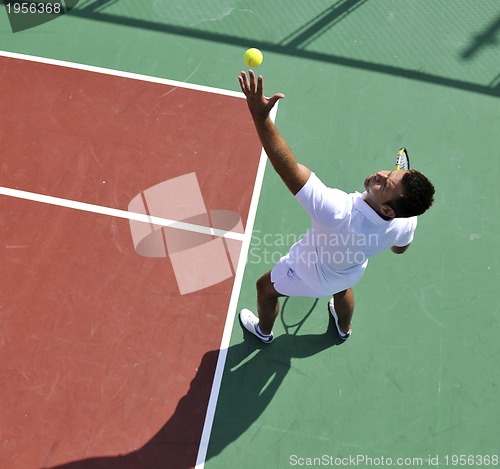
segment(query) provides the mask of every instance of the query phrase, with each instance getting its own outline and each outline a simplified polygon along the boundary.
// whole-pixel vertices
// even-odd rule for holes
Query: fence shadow
[[[84,3],[71,11],[71,15],[82,19],[100,22],[106,22],[129,27],[182,36],[238,46],[247,49],[249,42],[253,46],[270,52],[339,65],[433,84],[496,97],[500,97],[500,90],[498,86],[485,85],[454,78],[445,77],[425,72],[421,70],[407,69],[391,65],[367,61],[306,49],[307,45],[313,40],[333,27],[346,16],[359,9],[370,0],[340,0],[317,16],[314,20],[307,22],[283,40],[276,43],[251,37],[240,37],[220,32],[206,31],[192,27],[183,26],[124,16],[107,11],[108,7],[114,4],[116,0],[95,0]],[[492,41],[492,34],[497,32],[500,20],[496,20],[484,33],[479,34],[469,48],[460,55],[463,60],[469,59],[479,47]]]

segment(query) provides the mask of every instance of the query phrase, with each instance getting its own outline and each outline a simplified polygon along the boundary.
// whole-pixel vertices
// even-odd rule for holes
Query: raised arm
[[[263,80],[262,76],[256,77],[253,71],[250,69],[248,75],[244,72],[238,77],[241,88],[247,99],[247,103],[255,125],[260,140],[269,159],[275,170],[282,179],[288,188],[294,195],[302,188],[309,178],[311,171],[306,167],[298,163],[293,153],[284,139],[281,135],[269,116],[271,110],[278,100],[284,98],[284,94],[278,93],[269,98],[265,97],[263,91]]]

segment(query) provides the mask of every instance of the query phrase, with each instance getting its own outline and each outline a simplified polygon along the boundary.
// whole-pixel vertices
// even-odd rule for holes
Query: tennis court
[[[304,2],[120,0],[64,0],[59,14],[15,13],[14,1],[0,5],[0,234],[2,255],[0,317],[0,468],[259,468],[375,466],[416,467],[497,466],[500,453],[498,305],[493,293],[500,280],[497,254],[499,200],[493,193],[499,179],[498,136],[500,6],[494,1],[349,0]],[[323,299],[291,298],[283,301],[273,343],[267,347],[243,332],[236,317],[241,307],[255,308],[255,283],[307,229],[310,221],[266,161],[236,79],[245,66],[241,57],[249,46],[263,50],[266,94],[286,93],[273,117],[298,158],[329,185],[349,192],[360,191],[366,175],[391,167],[398,147],[407,146],[414,167],[427,174],[436,186],[436,205],[420,219],[413,246],[402,257],[387,253],[374,258],[355,291],[356,303],[352,338],[339,345]]]

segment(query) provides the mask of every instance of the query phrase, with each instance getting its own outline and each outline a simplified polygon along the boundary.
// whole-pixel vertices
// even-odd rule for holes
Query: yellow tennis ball
[[[247,65],[251,67],[256,67],[260,65],[263,61],[263,55],[261,51],[259,49],[255,48],[249,48],[244,54],[244,60]]]

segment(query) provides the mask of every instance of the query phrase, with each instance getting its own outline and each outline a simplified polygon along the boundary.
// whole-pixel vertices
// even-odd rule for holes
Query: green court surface
[[[220,389],[214,386],[198,463],[208,469],[234,468],[345,467],[397,466],[402,467],[499,466],[500,449],[499,305],[494,293],[500,282],[497,248],[500,208],[498,195],[500,131],[500,3],[496,0],[340,0],[336,1],[192,0],[79,0],[69,12],[52,21],[13,33],[5,7],[0,5],[0,50],[135,73],[238,92],[237,74],[245,67],[241,56],[247,47],[258,47],[264,52],[264,63],[257,71],[264,76],[267,95],[282,91],[287,97],[279,103],[276,122],[299,160],[317,173],[329,185],[350,192],[362,190],[364,177],[380,169],[391,169],[397,148],[407,146],[414,167],[427,174],[436,186],[436,205],[420,219],[413,246],[401,257],[388,252],[372,259],[365,275],[355,288],[356,306],[351,339],[337,346],[324,300],[294,298],[281,302],[283,318],[276,322],[274,343],[265,347],[245,334],[235,319],[225,359]],[[255,309],[255,283],[307,229],[310,220],[267,164],[237,307]],[[20,443],[6,441],[8,431],[0,426],[0,450]],[[240,155],[235,154],[231,164],[238,167]],[[21,467],[10,461],[6,469]],[[213,172],[225,171],[214,163]]]

